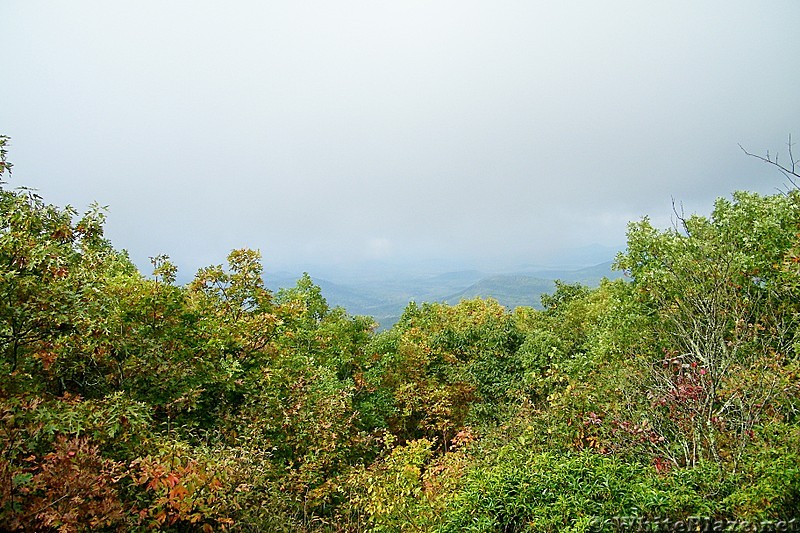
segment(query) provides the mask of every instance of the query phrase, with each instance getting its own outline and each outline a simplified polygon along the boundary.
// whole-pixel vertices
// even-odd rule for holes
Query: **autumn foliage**
[[[226,263],[201,269],[187,285],[176,284],[177,270],[166,255],[152,258],[153,271],[143,274],[103,236],[104,210],[95,205],[84,214],[48,204],[33,190],[11,187],[6,137],[0,137],[0,398],[0,529],[14,531],[160,530],[195,531],[584,531],[594,516],[792,518],[800,507],[800,366],[797,355],[800,302],[800,196],[796,191],[768,196],[742,192],[718,201],[710,217],[679,218],[672,229],[657,229],[646,219],[630,225],[627,250],[616,258],[627,279],[590,288],[562,283],[535,308],[506,309],[493,300],[410,304],[396,326],[379,333],[373,320],[330,307],[308,274],[276,294],[265,287],[260,253],[246,249],[231,251]]]

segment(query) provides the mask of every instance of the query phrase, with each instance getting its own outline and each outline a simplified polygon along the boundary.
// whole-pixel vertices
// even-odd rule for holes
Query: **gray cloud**
[[[757,151],[779,149],[800,122],[800,75],[794,64],[800,6],[796,1],[654,2],[459,2],[451,1],[139,2],[127,5],[84,1],[62,3],[10,0],[0,6],[0,45],[5,52],[0,97],[0,129],[14,139],[15,182],[39,188],[49,201],[84,206],[93,200],[110,205],[109,235],[143,267],[150,255],[167,252],[186,270],[221,261],[229,249],[245,245],[262,249],[266,262],[275,266],[365,260],[405,261],[447,255],[467,263],[529,261],[588,243],[622,244],[627,221],[648,213],[667,223],[672,196],[691,210],[708,211],[714,198],[743,187],[768,192],[781,184],[780,176],[742,155],[737,142]]]

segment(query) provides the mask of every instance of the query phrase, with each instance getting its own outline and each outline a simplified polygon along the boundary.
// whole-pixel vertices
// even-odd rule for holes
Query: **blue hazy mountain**
[[[311,273],[313,279],[330,305],[343,307],[350,315],[366,315],[374,317],[382,328],[388,328],[396,322],[409,302],[443,302],[454,304],[464,299],[479,297],[496,299],[499,303],[511,309],[520,306],[540,307],[541,294],[554,292],[556,279],[571,283],[578,282],[588,286],[597,286],[603,278],[613,279],[621,277],[622,273],[611,270],[612,261],[607,261],[580,268],[549,268],[537,270],[531,266],[522,266],[519,271],[498,273],[475,270],[463,270],[432,274],[399,271],[385,272],[362,272],[359,276],[343,275],[334,280],[316,277]],[[300,275],[287,272],[279,272],[266,275],[267,286],[272,290],[293,286]]]

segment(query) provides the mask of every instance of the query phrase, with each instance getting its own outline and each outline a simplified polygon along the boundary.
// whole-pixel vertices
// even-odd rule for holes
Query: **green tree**
[[[704,459],[731,463],[735,469],[757,425],[784,388],[782,368],[796,360],[794,345],[797,312],[795,292],[784,283],[781,264],[796,241],[800,217],[796,194],[765,196],[742,192],[734,194],[733,201],[719,199],[710,218],[695,216],[680,220],[680,226],[666,231],[655,230],[647,219],[630,225],[627,252],[618,256],[617,265],[629,273],[640,300],[655,314],[660,356],[646,362],[647,389],[653,400],[652,421],[662,454],[676,465],[693,465]]]

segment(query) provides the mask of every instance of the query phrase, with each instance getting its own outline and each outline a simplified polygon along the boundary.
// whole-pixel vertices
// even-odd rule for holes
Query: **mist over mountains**
[[[622,277],[622,272],[611,270],[613,253],[609,247],[594,245],[565,255],[556,266],[520,265],[513,269],[492,271],[480,269],[471,269],[440,272],[424,272],[423,267],[405,268],[397,265],[363,264],[358,268],[336,270],[332,268],[322,269],[321,276],[309,271],[314,283],[318,285],[330,306],[342,306],[350,315],[371,315],[379,324],[380,330],[394,325],[409,302],[441,302],[455,304],[462,300],[479,297],[496,299],[499,303],[511,309],[520,306],[541,307],[541,295],[555,291],[555,280],[573,283],[577,282],[592,287],[597,286],[603,278],[614,279]],[[266,274],[266,283],[273,291],[293,286],[302,273],[282,271]]]

